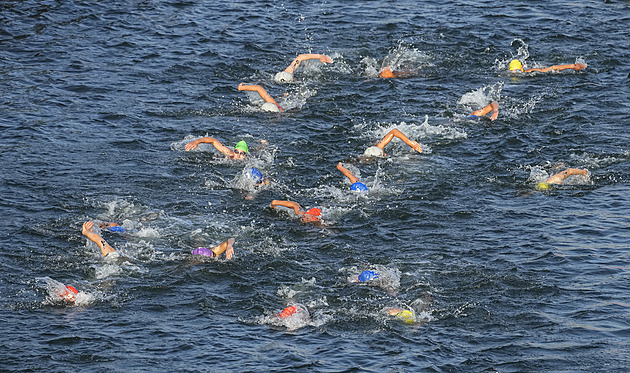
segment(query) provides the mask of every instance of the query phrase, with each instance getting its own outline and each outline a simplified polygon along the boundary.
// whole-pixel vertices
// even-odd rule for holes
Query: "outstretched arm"
[[[569,168],[559,173],[552,176],[546,180],[546,183],[551,184],[561,184],[563,180],[572,175],[581,175],[586,176],[588,171],[585,169],[581,169]]]
[[[420,144],[415,141],[410,140],[410,139],[397,129],[392,129],[382,140],[378,142],[376,146],[382,149],[395,137],[399,138],[412,148],[412,149],[421,153],[422,151]]]
[[[341,162],[339,162],[336,167],[339,171],[341,171],[343,175],[347,177],[350,181],[351,184],[355,184],[354,183],[359,181],[359,179],[348,170],[349,169],[344,168]]]
[[[235,241],[234,237],[229,239],[223,242],[219,245],[213,248],[212,250],[213,254],[213,257],[218,257],[223,253],[225,252],[225,255],[227,260],[231,259],[234,253],[233,245]]]
[[[211,137],[205,137],[198,139],[186,144],[185,148],[186,152],[197,148],[198,145],[202,143],[209,143],[213,145],[216,149],[225,155],[230,157],[234,154],[232,150],[226,147],[220,142],[216,139]]]
[[[493,121],[498,117],[499,107],[497,102],[495,100],[483,108],[475,111],[470,115],[479,116],[483,116],[487,114],[492,110],[492,114],[490,118],[492,122]]]
[[[103,257],[112,252],[117,251],[109,245],[101,236],[93,231],[94,221],[88,221],[83,224],[82,230],[82,234],[84,235],[98,246],[101,251]]]
[[[320,54],[299,54],[293,61],[284,71],[289,72],[287,73],[293,74],[297,69],[301,63],[301,62],[306,60],[317,59],[324,64],[333,62],[333,60],[328,56]]]
[[[277,103],[266,91],[262,86],[258,85],[247,85],[249,84],[240,83],[238,87],[239,92],[240,91],[250,91],[257,92],[265,102],[269,102],[277,106],[280,111],[284,111],[283,110]]]
[[[274,200],[270,203],[272,208],[276,208],[276,206],[281,206],[293,209],[296,215],[303,215],[303,212],[300,211],[300,206],[298,203],[291,201]]]
[[[560,71],[568,69],[581,70],[586,68],[586,65],[581,63],[578,63],[574,64],[570,64],[556,65],[544,68],[533,68],[524,70],[524,72],[530,72],[535,71],[539,72]]]

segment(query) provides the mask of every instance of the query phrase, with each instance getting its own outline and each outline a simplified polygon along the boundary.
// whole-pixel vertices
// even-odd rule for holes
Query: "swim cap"
[[[546,182],[542,182],[537,184],[537,188],[541,190],[548,190],[550,187],[548,183]]]
[[[394,74],[389,67],[387,67],[381,71],[379,75],[382,78],[394,78],[395,76]]]
[[[274,104],[270,102],[266,102],[261,106],[261,110],[268,112],[278,112],[280,111],[278,107]]]
[[[237,150],[237,149],[240,150],[245,151],[243,152],[248,153],[248,147],[245,141],[241,140],[235,145],[234,149]]]
[[[476,115],[472,114],[469,115],[464,118],[472,120],[480,118]]]
[[[118,233],[122,233],[126,230],[121,226],[112,226],[107,228],[108,231]]]
[[[78,294],[78,290],[72,286],[71,285],[67,285],[65,290],[61,293],[61,297],[66,300],[70,302],[74,302],[75,300],[75,295]]]
[[[415,317],[412,311],[407,310],[403,310],[396,315],[396,318],[407,324],[411,324],[415,322]]]
[[[368,191],[368,189],[363,183],[359,182],[356,182],[352,184],[350,188],[353,191],[361,192],[365,191]]]
[[[380,148],[376,146],[371,146],[364,151],[364,155],[366,156],[377,157],[383,157],[383,149]]]
[[[263,181],[263,176],[261,172],[257,169],[255,168],[251,168],[247,174],[247,176],[252,178],[256,183],[259,183]]]
[[[513,59],[509,64],[509,71],[519,70],[523,70],[523,66],[521,62],[517,59]]]
[[[319,208],[315,207],[306,211],[305,214],[315,216],[321,216],[321,210]]]
[[[205,247],[200,247],[198,248],[193,250],[192,253],[194,255],[200,255],[204,256],[213,257],[214,256],[214,252],[210,249],[204,248]]]
[[[361,282],[366,282],[371,280],[378,279],[379,277],[378,273],[374,272],[375,271],[365,270],[367,271],[363,271],[358,277],[358,281]]]
[[[283,318],[289,317],[290,316],[296,313],[298,309],[294,306],[287,306],[282,312],[278,314],[278,317]]]
[[[275,81],[278,83],[285,83],[292,82],[294,79],[293,74],[290,73],[286,71],[281,71],[283,72],[279,72],[275,75],[274,80]]]

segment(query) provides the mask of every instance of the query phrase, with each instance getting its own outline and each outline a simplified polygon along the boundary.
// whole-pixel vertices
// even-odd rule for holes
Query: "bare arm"
[[[216,139],[211,137],[203,137],[203,138],[195,140],[185,145],[185,151],[189,151],[197,148],[198,145],[202,143],[209,143],[213,145],[216,149],[225,155],[232,157],[234,154],[232,150],[226,147],[220,142]]]
[[[284,71],[289,72],[287,73],[293,74],[297,69],[301,63],[301,62],[306,60],[317,59],[324,64],[334,62],[331,58],[325,55],[319,54],[299,54],[293,61]]]
[[[376,146],[382,149],[395,137],[399,138],[412,148],[420,153],[423,151],[419,143],[411,140],[401,132],[397,129],[392,129],[382,140],[378,142]]]
[[[580,169],[570,168],[561,172],[550,177],[546,180],[546,183],[551,184],[561,184],[563,180],[572,175],[581,175],[585,176],[586,175],[588,171],[585,169]]]
[[[214,257],[218,257],[223,253],[225,252],[225,255],[227,260],[231,259],[234,253],[233,245],[235,241],[234,238],[230,238],[212,249],[213,255]]]
[[[293,209],[296,215],[303,215],[303,214],[300,210],[300,206],[298,203],[291,201],[273,200],[271,203],[271,207],[275,209],[277,205],[278,206],[281,206]]]
[[[341,171],[344,176],[345,176],[350,180],[351,184],[355,184],[354,183],[359,181],[360,180],[348,170],[349,169],[344,168],[341,162],[339,162],[336,167],[339,171]]]
[[[585,69],[587,65],[579,63],[575,63],[577,64],[572,64],[556,65],[544,68],[533,68],[524,70],[524,72],[530,72],[535,71],[539,72],[560,71],[569,69],[580,70]]]
[[[249,85],[242,83],[240,83],[238,87],[239,92],[240,91],[250,91],[257,92],[265,102],[269,102],[277,106],[280,111],[284,110],[277,104],[277,103],[266,91],[262,86],[258,85]]]
[[[105,256],[111,252],[115,252],[115,250],[98,234],[93,231],[94,221],[88,221],[83,224],[82,230],[82,234],[84,235],[98,246],[101,251],[102,256]]]
[[[484,107],[484,108],[474,111],[471,115],[479,116],[483,116],[487,114],[492,110],[491,121],[494,121],[498,116],[499,107],[497,102],[493,100],[493,102]]]

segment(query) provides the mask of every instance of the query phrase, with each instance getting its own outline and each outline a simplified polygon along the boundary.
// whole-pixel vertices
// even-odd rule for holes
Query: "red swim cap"
[[[281,318],[285,318],[290,316],[294,314],[297,310],[298,309],[294,306],[288,306],[279,314],[277,315]]]
[[[316,208],[312,208],[306,211],[305,214],[315,216],[321,216],[321,210],[319,208],[315,207]]]
[[[61,293],[61,297],[66,300],[70,302],[74,302],[75,300],[75,294],[78,294],[78,290],[72,286],[67,284],[66,289],[66,290]]]

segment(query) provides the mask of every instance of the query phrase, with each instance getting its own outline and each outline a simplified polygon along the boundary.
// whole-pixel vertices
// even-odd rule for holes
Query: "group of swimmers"
[[[210,144],[218,151],[230,159],[243,160],[248,156],[249,148],[244,140],[239,141],[233,148],[229,148],[213,137],[203,137],[185,144],[185,151],[195,150],[200,144]],[[414,151],[422,154],[422,147],[418,142],[411,140],[398,129],[392,129],[374,146],[367,148],[364,152],[363,157],[386,157],[384,149],[395,137],[403,141]],[[85,221],[82,227],[82,233],[100,249],[102,257],[108,260],[116,260],[120,254],[95,230],[95,221]],[[273,80],[279,83],[287,83],[294,80],[294,74],[303,61],[318,60],[324,64],[334,62],[330,57],[320,54],[299,54],[285,70],[276,74]],[[280,206],[291,209],[302,222],[311,223],[321,221],[322,209],[315,207],[305,210],[296,202],[285,200],[272,200],[270,207],[276,209]],[[234,256],[234,238],[229,238],[213,248],[199,247],[191,251],[193,255],[217,258],[224,254],[227,261]],[[509,64],[509,71],[515,73],[560,71],[568,69],[581,70],[587,66],[581,63],[553,66],[545,68],[535,68],[525,69],[521,60],[514,59]],[[264,102],[261,107],[262,111],[281,112],[285,110],[259,85],[251,85],[242,83],[238,85],[238,91],[250,91],[258,93]],[[544,182],[538,184],[539,189],[548,189],[550,184],[560,184],[571,175],[587,176],[588,170],[569,168],[561,172],[551,176]],[[335,166],[350,182],[350,190],[357,192],[366,192],[369,188],[340,162]],[[494,101],[486,106],[470,114],[467,118],[474,119],[491,113],[490,121],[496,120],[499,113],[499,104]],[[308,310],[303,305],[291,304],[275,316],[285,318],[297,315],[308,315]],[[391,308],[388,313],[406,323],[412,323],[416,319],[412,309]],[[378,73],[378,78],[402,78],[412,76],[410,72],[396,71],[391,67],[384,65]],[[379,274],[367,269],[357,276],[356,282],[365,283],[379,279]],[[70,284],[59,294],[65,301],[74,302],[78,290]],[[98,228],[113,232],[123,232],[124,228],[113,222],[97,222]],[[257,185],[269,183],[258,169],[251,168],[249,173]]]

